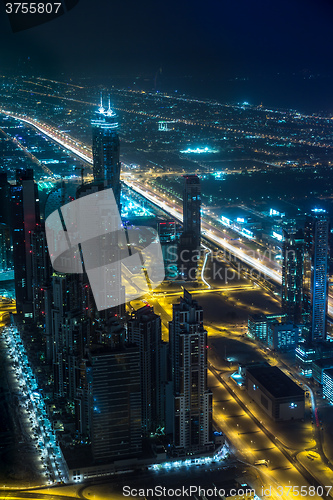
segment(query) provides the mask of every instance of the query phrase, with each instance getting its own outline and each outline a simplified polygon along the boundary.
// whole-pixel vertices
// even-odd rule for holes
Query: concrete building
[[[303,390],[277,367],[255,366],[246,368],[246,388],[249,395],[258,405],[262,409],[275,421],[295,420],[304,418],[305,405],[304,394]]]

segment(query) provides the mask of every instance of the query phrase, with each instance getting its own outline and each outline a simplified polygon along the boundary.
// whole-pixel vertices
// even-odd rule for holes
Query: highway
[[[206,239],[217,246],[225,250],[245,264],[260,273],[262,277],[271,280],[281,286],[281,267],[278,263],[274,262],[258,250],[259,257],[254,257],[254,252],[248,249],[244,243],[239,241],[233,244],[228,240],[226,230],[212,225],[217,222],[203,215],[202,220],[202,230]],[[1,108],[0,111],[5,114],[30,125],[87,163],[92,165],[92,153],[89,147],[52,127],[46,124],[25,116],[9,112]],[[122,182],[159,208],[164,210],[165,212],[181,222],[183,221],[182,208],[175,200],[171,201],[168,197],[161,193],[158,193],[145,184],[144,186],[135,179],[127,180],[123,179]],[[333,296],[331,291],[328,298],[328,316],[333,320]]]
[[[269,468],[259,471],[266,484],[281,484],[306,485],[305,476],[311,483],[311,475],[291,457],[286,455],[285,449],[276,442],[274,444],[274,436],[270,435],[256,420],[249,416],[249,412],[245,410],[242,402],[237,399],[219,373],[211,365],[211,370],[215,377],[215,387],[214,392],[219,396],[215,399],[216,416],[222,428],[228,427],[227,419],[233,422],[230,428],[230,436],[233,437],[232,442],[240,442],[244,454],[245,462],[252,463],[256,459],[261,458],[264,451],[272,457]],[[214,222],[210,221],[208,217],[203,216],[202,227],[206,239],[229,252],[247,265],[258,271],[264,276],[278,284],[281,284],[281,270],[279,265],[265,257],[261,260],[246,252],[246,245],[230,242],[223,230],[212,226]],[[83,145],[49,127],[26,117],[16,116],[6,113],[15,118],[33,126],[42,133],[86,162],[92,165],[92,156],[90,151]],[[135,181],[137,180],[122,180],[126,185],[182,223],[182,210],[180,206],[152,190],[147,186]],[[245,429],[244,436],[240,438],[241,432],[235,433],[234,427],[238,425],[238,419],[244,415],[249,417],[249,427]],[[332,297],[329,297],[329,314],[333,314]],[[13,494],[10,498],[23,498],[20,494]],[[230,408],[229,416],[226,411],[227,406],[221,406],[225,402]],[[257,437],[251,439],[251,433]],[[244,447],[244,438],[248,444]],[[42,495],[36,495],[36,498],[42,498]],[[278,464],[274,469],[272,464]],[[216,387],[216,380],[220,383]],[[229,403],[231,395],[233,400]],[[273,498],[278,498],[274,493]],[[207,252],[205,259],[209,257]],[[56,467],[55,473],[59,473]],[[289,494],[289,498],[294,496]]]

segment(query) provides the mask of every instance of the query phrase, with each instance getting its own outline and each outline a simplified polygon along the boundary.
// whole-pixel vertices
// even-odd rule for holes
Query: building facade
[[[293,350],[297,347],[299,330],[293,323],[269,321],[267,324],[267,345],[270,349],[278,351],[286,351]]]
[[[140,355],[141,405],[142,409],[142,429],[145,434],[156,431],[164,426],[164,390],[166,379],[166,374],[162,372],[165,364],[161,358],[164,352],[161,348],[162,344],[161,335],[161,320],[159,316],[155,314],[152,307],[146,305],[132,314],[130,319],[127,324],[129,342],[135,344],[139,347]]]
[[[125,458],[138,456],[142,450],[141,429],[141,403],[140,380],[140,354],[137,346],[120,346],[116,348],[110,348],[106,346],[96,346],[89,351],[89,361],[87,365],[87,377],[90,406],[90,431],[93,461],[104,463]]]
[[[108,109],[104,109],[102,99],[100,106],[94,118],[91,122],[92,128],[92,141],[93,163],[93,170],[94,180],[104,182],[106,187],[113,189],[114,195],[118,206],[120,206],[120,190],[121,192],[120,175],[121,166],[120,159],[120,144],[118,132],[118,122],[116,114],[111,110],[109,98],[109,104]]]
[[[282,266],[282,310],[287,316],[288,320],[296,324],[301,323],[302,319],[303,289],[303,272],[304,250],[304,234],[299,230],[296,234],[289,234],[285,231],[282,249],[282,255],[283,259]]]
[[[16,184],[10,187],[11,215],[11,232],[13,247],[13,255],[15,282],[16,305],[18,313],[28,317],[32,318],[33,314],[32,260],[31,249],[31,235],[36,229],[40,223],[38,190],[37,185],[33,180],[33,169],[18,169],[16,172]]]
[[[295,420],[304,418],[305,406],[304,391],[294,382],[278,368],[273,366],[255,366],[246,368],[246,388],[249,395],[258,405],[262,409],[275,421],[284,420]]]
[[[310,325],[308,342],[314,342],[326,339],[326,328],[328,297],[328,267],[329,245],[329,220],[325,211],[320,209],[315,209],[307,220],[305,230],[305,259],[304,263],[303,300],[304,312],[307,314]]]
[[[169,325],[169,336],[173,391],[173,444],[175,449],[185,453],[197,452],[211,449],[213,444],[212,435],[212,393],[207,387],[207,333],[203,326],[203,310],[192,298],[191,294],[184,290],[184,295],[179,304],[173,304],[173,318]]]

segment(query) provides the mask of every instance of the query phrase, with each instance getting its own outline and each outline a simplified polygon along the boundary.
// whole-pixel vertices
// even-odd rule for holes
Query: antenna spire
[[[100,103],[99,112],[102,113],[104,112],[103,101],[103,95],[101,91],[100,98]]]

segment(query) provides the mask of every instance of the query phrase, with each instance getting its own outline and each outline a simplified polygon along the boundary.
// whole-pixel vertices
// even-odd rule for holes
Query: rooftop
[[[247,373],[248,373],[257,380],[259,384],[263,386],[274,398],[293,397],[305,395],[303,389],[296,384],[293,380],[283,373],[279,368],[275,367],[270,367],[258,366],[256,367],[251,367],[247,368]]]
[[[325,359],[320,358],[313,361],[313,365],[314,364],[321,368],[329,368],[333,367],[333,357],[328,357],[330,358],[323,358]]]
[[[325,369],[324,372],[327,375],[332,379],[333,379],[333,368],[327,368],[329,369]]]

